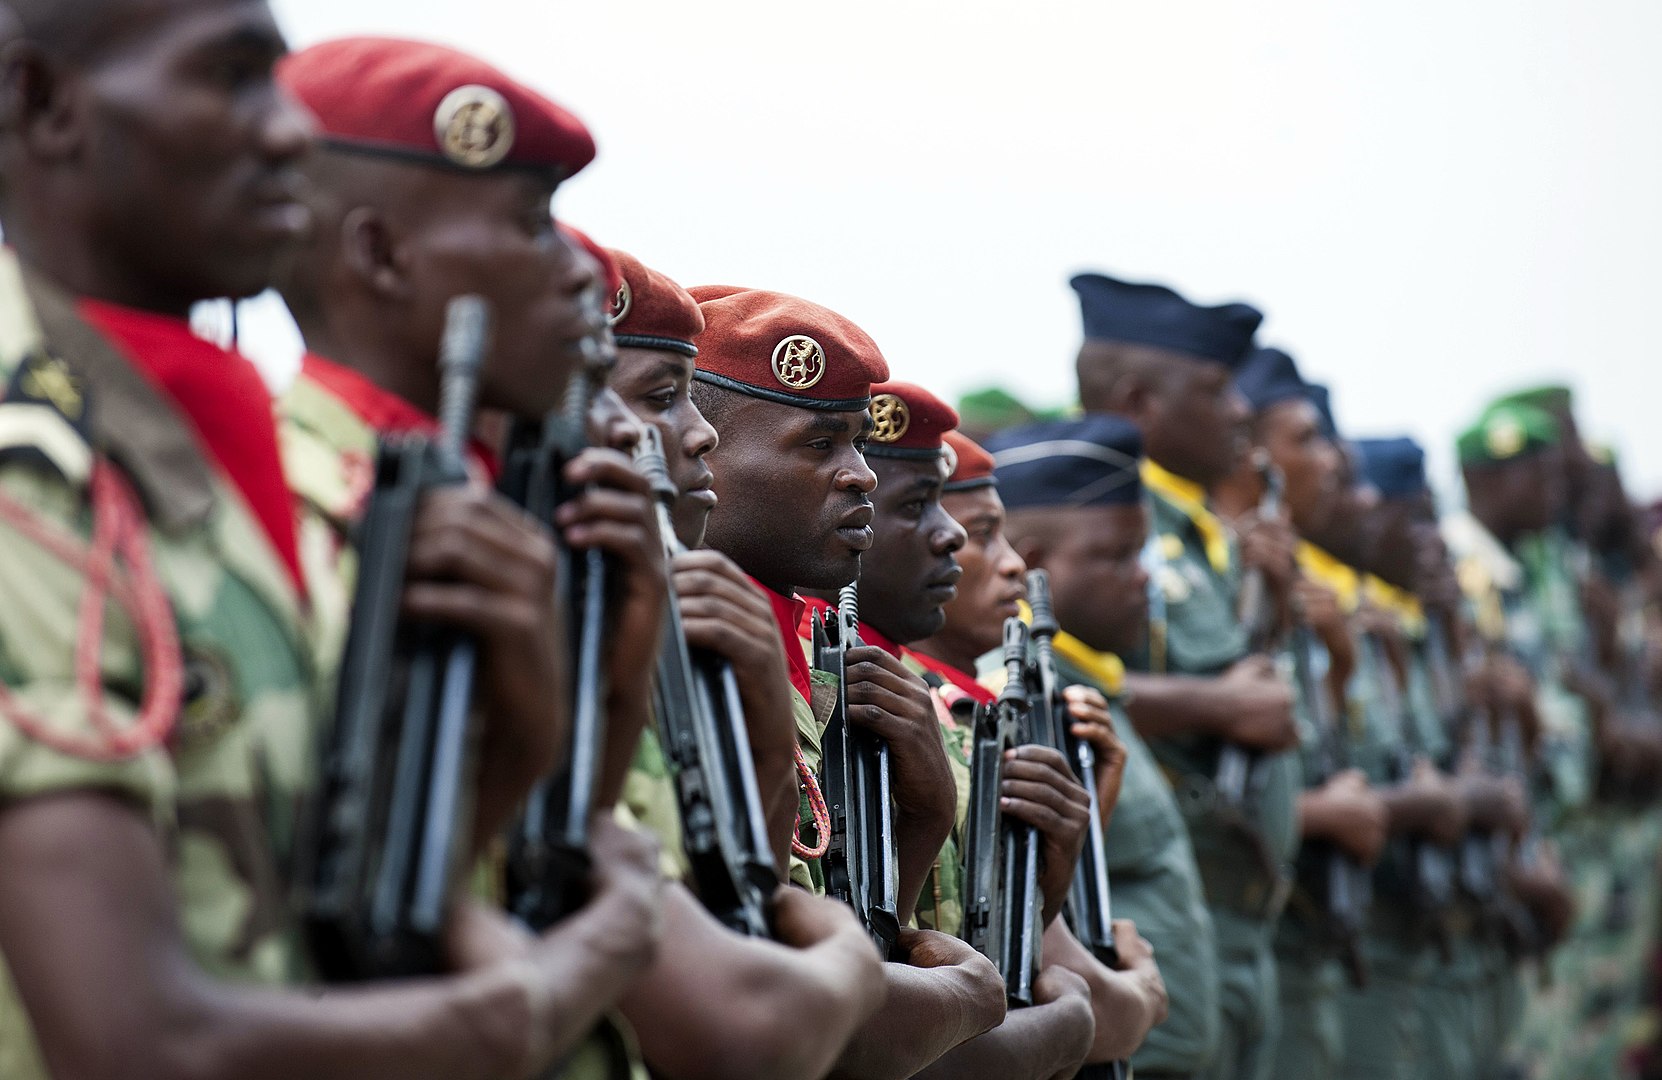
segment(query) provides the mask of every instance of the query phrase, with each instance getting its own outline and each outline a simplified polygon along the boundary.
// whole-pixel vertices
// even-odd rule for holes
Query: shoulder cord
[[[805,860],[822,858],[828,849],[831,829],[829,813],[823,796],[813,771],[808,765],[799,745],[794,750],[796,767],[801,788],[807,796],[817,839],[816,845],[811,848],[801,842],[800,835],[801,821],[797,823],[791,841],[791,853]]]
[[[74,664],[76,682],[98,736],[76,735],[54,730],[44,719],[19,704],[9,688],[0,683],[0,716],[37,742],[68,755],[89,760],[111,762],[127,759],[164,742],[171,733],[182,701],[183,673],[180,643],[170,602],[156,573],[146,537],[146,520],[134,491],[107,460],[98,459],[89,478],[94,532],[90,545],[41,519],[23,504],[0,492],[0,520],[85,577],[79,602]],[[102,666],[106,602],[112,600],[135,626],[145,687],[137,720],[127,727],[118,726],[104,708]],[[125,574],[115,578],[118,558],[125,566]]]

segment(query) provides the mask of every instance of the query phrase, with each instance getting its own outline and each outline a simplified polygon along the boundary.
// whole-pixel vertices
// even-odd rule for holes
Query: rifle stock
[[[319,972],[330,981],[413,976],[441,971],[443,925],[470,831],[471,705],[476,653],[473,639],[443,627],[409,624],[400,614],[410,537],[419,504],[426,492],[467,482],[462,450],[471,425],[476,383],[489,338],[489,310],[480,298],[466,295],[450,301],[441,348],[441,433],[437,440],[416,436],[383,438],[378,449],[375,480],[359,535],[361,558],[333,723],[323,745],[321,789],[309,815],[303,883],[303,928]]]

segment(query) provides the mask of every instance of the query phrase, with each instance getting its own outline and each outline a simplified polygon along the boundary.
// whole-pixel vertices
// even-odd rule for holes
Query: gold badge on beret
[[[776,346],[772,355],[772,368],[779,382],[792,390],[805,390],[815,385],[823,378],[827,367],[825,353],[820,344],[812,338],[805,335],[792,335],[781,340]]]
[[[1490,424],[1485,433],[1485,443],[1490,456],[1498,460],[1503,460],[1514,456],[1523,450],[1527,439],[1526,432],[1521,424],[1510,418],[1501,418]]]
[[[615,326],[627,316],[632,306],[632,291],[627,280],[623,280],[611,300],[610,307],[607,318],[608,326]]]
[[[870,409],[874,424],[871,437],[873,441],[885,444],[896,442],[906,434],[910,424],[909,408],[899,396],[884,393],[873,398]]]
[[[435,133],[441,150],[452,163],[471,169],[487,169],[501,162],[512,149],[516,129],[512,111],[507,100],[496,90],[477,84],[468,84],[451,91],[440,103],[434,115]]]

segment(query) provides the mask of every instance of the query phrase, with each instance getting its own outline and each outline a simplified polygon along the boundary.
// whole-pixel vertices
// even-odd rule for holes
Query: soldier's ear
[[[362,206],[350,210],[342,217],[339,240],[343,261],[370,292],[384,299],[400,299],[409,295],[410,289],[408,254],[391,224],[381,212],[373,207]]]
[[[78,153],[85,136],[85,121],[88,111],[83,82],[63,63],[56,61],[30,41],[13,39],[0,44],[0,136],[20,138],[31,157],[48,161],[62,161]]]

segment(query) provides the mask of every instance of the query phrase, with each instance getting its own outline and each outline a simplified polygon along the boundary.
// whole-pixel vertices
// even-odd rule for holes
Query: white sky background
[[[1029,0],[1021,5],[973,0],[733,0],[707,4],[673,0],[272,1],[295,46],[346,33],[373,32],[438,40],[482,55],[576,111],[597,133],[602,156],[557,199],[556,213],[689,285],[725,282],[791,291],[845,313],[874,335],[896,373],[950,395],[997,381],[1037,404],[1070,401],[1080,318],[1066,277],[1082,267],[1170,283],[1203,302],[1247,298],[1268,312],[1261,339],[1289,348],[1310,376],[1333,382],[1340,423],[1353,434],[1415,433],[1432,448],[1440,477],[1450,475],[1451,437],[1492,393],[1546,377],[1572,380],[1589,434],[1618,443],[1632,488],[1647,497],[1662,488],[1658,300],[1662,269],[1662,6],[1651,0],[1399,0],[1395,3]],[[284,331],[256,317],[251,351],[282,352]]]

